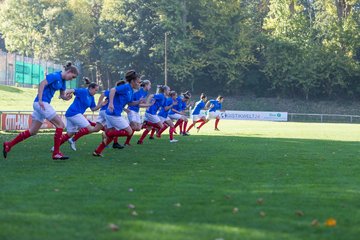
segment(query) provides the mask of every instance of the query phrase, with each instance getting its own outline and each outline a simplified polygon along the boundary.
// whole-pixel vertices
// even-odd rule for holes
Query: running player
[[[152,98],[152,96],[150,96],[147,101],[147,103],[140,103],[137,105],[128,106],[127,113],[131,128],[134,130],[132,135],[128,136],[124,145],[130,146],[130,141],[135,131],[140,131],[142,126],[142,123],[141,118],[139,113],[140,109],[140,107],[149,107],[153,104],[149,104],[149,102]],[[151,82],[148,80],[142,80],[141,82],[139,91],[135,92],[133,95],[133,102],[145,100],[148,94],[148,92],[151,88]]]
[[[201,113],[201,110],[206,108],[205,107],[207,99],[206,95],[203,92],[200,97],[200,99],[197,103],[196,101],[194,109],[192,112],[192,118],[193,122],[189,127],[187,131],[188,132],[194,127],[196,123],[200,123],[199,127],[197,127],[198,132],[202,126],[207,122],[206,119],[205,115]]]
[[[126,73],[125,78],[128,83],[117,87],[110,90],[109,99],[109,103],[108,108],[106,111],[106,121],[107,129],[105,132],[105,137],[101,143],[93,153],[93,156],[102,156],[102,152],[107,145],[113,141],[114,137],[123,136],[129,136],[134,132],[129,125],[128,121],[121,116],[124,106],[132,102],[133,94],[133,89],[139,89],[140,85],[140,79],[138,74],[133,70],[131,70]],[[139,104],[140,101],[136,102],[133,102],[133,104]]]
[[[153,105],[148,108],[145,113],[145,123],[144,121],[145,130],[140,138],[137,143],[138,144],[143,144],[143,141],[152,128],[159,130],[163,127],[163,125],[157,113],[160,107],[163,107],[165,103],[166,99],[166,95],[168,95],[170,91],[169,87],[165,85],[161,85],[159,86],[158,87],[158,93],[154,95],[152,101],[153,101]]]
[[[177,97],[177,93],[174,91],[170,91],[169,96],[166,100],[164,105],[160,110],[158,114],[159,117],[161,122],[163,123],[163,127],[157,132],[156,136],[159,138],[161,138],[161,134],[168,128],[166,127],[170,127],[169,131],[170,143],[174,143],[179,141],[173,138],[174,130],[174,125],[172,121],[168,115],[170,110],[179,103],[176,101]]]
[[[176,122],[174,128],[174,132],[179,125],[180,128],[180,135],[186,136],[190,135],[186,132],[187,122],[188,124],[188,119],[185,113],[185,111],[187,108],[187,103],[189,100],[191,96],[189,92],[188,91],[177,97],[176,100],[178,104],[174,106],[173,107],[169,112],[169,116],[171,120],[176,120]]]
[[[75,79],[78,75],[78,69],[69,61],[64,67],[64,71],[55,72],[47,75],[45,79],[39,83],[38,94],[34,101],[33,106],[34,110],[32,114],[32,123],[29,129],[19,134],[11,141],[3,143],[3,156],[6,158],[12,147],[18,143],[38,133],[45,119],[51,122],[56,128],[54,136],[54,150],[52,154],[53,160],[65,160],[69,158],[60,152],[60,148],[62,133],[65,126],[63,122],[54,109],[50,104],[53,97],[56,91],[60,90],[60,98],[64,100],[70,100],[72,96],[70,94],[66,95],[66,82]]]
[[[216,100],[209,100],[206,105],[206,108],[210,108],[209,109],[207,116],[207,121],[211,120],[212,119],[216,119],[215,122],[215,126],[214,130],[219,131],[220,131],[218,128],[218,124],[220,120],[220,111],[222,108],[222,103],[224,99],[223,96],[219,95]]]
[[[99,86],[95,83],[90,83],[87,88],[80,88],[67,90],[67,93],[72,94],[76,96],[73,102],[68,109],[65,114],[67,122],[67,133],[62,136],[61,143],[62,144],[67,141],[69,141],[72,150],[76,151],[76,147],[75,142],[81,137],[88,134],[99,131],[98,128],[92,126],[83,114],[84,114],[87,108],[89,108],[93,111],[100,109],[107,102],[99,102],[96,106],[94,96],[98,92]]]

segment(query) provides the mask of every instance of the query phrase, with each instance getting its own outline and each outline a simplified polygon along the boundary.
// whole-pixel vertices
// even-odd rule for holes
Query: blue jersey
[[[142,98],[146,98],[146,97],[148,93],[147,91],[146,91],[142,88],[140,88],[139,91],[138,91],[133,94],[133,97],[132,101],[137,101],[141,99]],[[128,109],[136,112],[139,112],[140,108],[139,105],[135,105],[137,106],[129,106]]]
[[[105,100],[108,100],[109,101],[109,97],[110,91],[109,90],[105,90],[104,92]],[[107,110],[109,103],[109,102],[107,104],[101,107],[100,111]]]
[[[187,106],[186,101],[181,103],[182,106],[181,111],[185,111],[187,108]]]
[[[96,107],[94,96],[92,96],[87,88],[77,88],[79,89],[75,89],[74,95],[76,96],[73,102],[68,109],[65,114],[66,117],[70,117],[74,116],[78,114],[83,114],[86,110],[88,108],[92,108]]]
[[[222,104],[217,100],[210,100],[209,102],[213,105],[210,109],[209,112],[214,112],[218,110],[221,110],[222,108]]]
[[[194,109],[192,113],[192,115],[199,115],[201,110],[205,107],[205,101],[204,103],[201,99],[200,101],[198,101],[195,105]]]
[[[65,80],[62,79],[61,74],[61,70],[60,72],[56,72],[46,75],[46,79],[48,83],[44,88],[42,96],[42,101],[45,102],[50,103],[54,95],[57,90],[64,91],[66,90],[66,85]],[[38,95],[37,95],[34,101],[34,102],[38,102]]]
[[[161,94],[155,94],[153,98],[153,100],[156,102],[145,111],[150,114],[155,115],[160,107],[164,106],[166,98],[164,94],[160,93]]]
[[[113,112],[110,112],[108,108],[106,111],[107,116],[108,115],[117,116],[121,116],[121,112],[122,112],[125,105],[132,101],[133,94],[133,90],[129,83],[125,84],[115,87],[116,92],[113,100],[114,110]]]
[[[167,118],[170,110],[171,109],[165,110],[165,107],[167,107],[173,104],[173,100],[170,96],[169,98],[166,98],[164,106],[162,106],[158,114],[158,116],[160,116],[164,118]]]
[[[174,109],[178,111],[179,112],[181,112],[183,107],[183,103],[185,102],[182,101],[182,97],[180,96],[179,96],[176,98],[177,104],[178,105],[174,105],[169,112],[170,115],[175,114],[177,113],[173,111],[172,110]]]

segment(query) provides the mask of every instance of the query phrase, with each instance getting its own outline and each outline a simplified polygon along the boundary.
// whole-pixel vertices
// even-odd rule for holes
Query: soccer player
[[[176,100],[178,104],[174,106],[173,107],[169,112],[169,116],[171,120],[176,120],[175,126],[174,127],[174,131],[179,125],[180,129],[180,135],[186,136],[190,135],[186,132],[187,122],[188,124],[188,119],[186,116],[185,111],[187,108],[187,103],[189,100],[191,96],[189,92],[186,92],[181,95],[177,97]]]
[[[140,131],[142,126],[142,123],[141,118],[139,113],[140,109],[140,107],[150,107],[152,104],[149,103],[152,97],[151,95],[148,99],[147,103],[140,103],[136,105],[132,105],[128,106],[127,113],[131,128],[134,130],[132,135],[128,136],[124,145],[126,146],[130,146],[130,141],[135,131]],[[145,100],[148,94],[148,92],[151,88],[151,82],[148,80],[142,80],[141,82],[139,91],[135,92],[133,95],[133,102]]]
[[[67,133],[62,136],[61,143],[62,144],[67,141],[69,141],[72,150],[76,151],[76,147],[75,142],[81,137],[88,134],[99,131],[98,128],[91,126],[90,122],[85,118],[84,114],[87,108],[89,108],[93,111],[100,109],[104,105],[106,105],[106,102],[99,102],[96,106],[94,96],[98,91],[99,87],[97,83],[90,83],[87,88],[80,88],[67,90],[67,93],[76,95],[73,102],[67,110],[65,115],[67,122]]]
[[[137,143],[138,144],[143,144],[143,141],[152,128],[159,130],[162,129],[163,125],[157,113],[159,109],[160,108],[164,106],[166,101],[166,97],[169,93],[170,92],[170,88],[168,86],[164,85],[160,85],[159,87],[158,85],[158,93],[154,95],[152,100],[153,102],[152,106],[151,106],[146,110],[145,115],[145,119],[144,126],[146,126],[145,130],[140,138]]]
[[[206,105],[206,108],[210,108],[209,109],[206,119],[207,117],[207,121],[211,120],[209,119],[216,119],[215,122],[215,131],[220,131],[218,128],[218,124],[220,120],[220,111],[222,108],[222,103],[224,99],[223,96],[219,95],[216,100],[209,100]]]
[[[108,108],[106,111],[106,123],[107,127],[103,141],[101,143],[93,153],[93,156],[102,157],[102,152],[107,145],[113,141],[114,137],[125,136],[130,136],[133,132],[127,120],[122,117],[121,114],[125,105],[128,104],[139,104],[140,101],[136,102],[132,102],[134,89],[139,89],[140,85],[140,79],[138,74],[133,70],[131,70],[126,73],[125,78],[127,82],[126,84],[115,87],[110,90],[109,99],[109,103]]]
[[[54,150],[52,154],[53,160],[65,160],[70,157],[65,156],[60,152],[60,148],[62,133],[65,126],[63,122],[54,109],[50,104],[53,97],[56,91],[60,90],[60,98],[64,100],[70,100],[72,96],[70,94],[66,94],[66,82],[75,79],[78,75],[78,69],[69,61],[64,67],[64,71],[61,71],[48,74],[44,80],[40,82],[37,96],[34,101],[33,106],[34,110],[32,114],[32,123],[29,129],[19,134],[11,141],[3,143],[3,155],[5,159],[12,148],[18,143],[32,136],[37,134],[45,119],[51,122],[56,128],[54,136]]]
[[[205,107],[207,99],[206,95],[203,92],[200,97],[200,99],[197,103],[196,101],[194,109],[192,112],[192,118],[193,122],[189,127],[187,131],[188,132],[197,124],[195,123],[200,123],[199,127],[197,127],[198,132],[202,126],[207,122],[206,119],[205,115],[201,113],[201,110],[206,108]]]
[[[169,127],[170,127],[169,131],[170,143],[174,143],[179,141],[173,138],[174,130],[174,125],[172,121],[168,116],[169,111],[175,106],[179,103],[176,101],[177,97],[177,93],[175,91],[171,91],[166,99],[164,106],[162,107],[161,108],[158,114],[159,117],[161,122],[163,123],[163,127],[157,132],[156,136],[159,138],[161,137],[162,132],[164,132],[168,126]]]

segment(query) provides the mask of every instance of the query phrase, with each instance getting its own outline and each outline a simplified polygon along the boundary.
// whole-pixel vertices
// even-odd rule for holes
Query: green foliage
[[[153,1],[139,0],[69,0],[43,0],[29,1],[5,0],[0,3],[0,31],[9,51],[36,57],[63,61],[76,59],[83,63],[83,74],[94,78],[105,87],[112,85],[129,68],[135,68],[155,83],[164,83],[164,35],[168,34],[168,81],[171,86],[179,91],[189,89],[196,92],[239,94],[248,91],[261,95],[274,95],[282,97],[319,98],[352,98],[360,96],[359,70],[360,52],[360,0],[335,1],[331,0],[230,0],[226,1],[212,0],[157,0]]]

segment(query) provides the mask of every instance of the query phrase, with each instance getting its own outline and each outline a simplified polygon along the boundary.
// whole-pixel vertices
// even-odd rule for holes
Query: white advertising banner
[[[225,112],[220,112],[220,115],[221,119],[228,120],[247,120],[266,121],[288,121],[288,113],[286,112],[268,112],[248,111],[223,111]],[[206,115],[207,111],[201,111]]]

